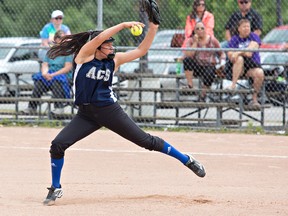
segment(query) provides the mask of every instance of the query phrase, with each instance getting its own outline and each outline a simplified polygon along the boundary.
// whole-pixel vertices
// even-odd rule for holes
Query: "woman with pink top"
[[[216,72],[216,67],[215,67],[218,62],[220,57],[222,67],[224,67],[226,56],[226,54],[222,51],[213,52],[209,51],[193,51],[188,50],[184,51],[185,57],[183,61],[185,74],[187,80],[187,84],[186,88],[193,88],[193,76],[197,77],[201,79],[203,84],[203,88],[201,94],[199,98],[199,102],[203,102],[206,101],[206,92],[211,86],[214,80]],[[195,30],[195,34],[187,40],[187,45],[186,43],[187,48],[220,48],[220,44],[218,40],[214,37],[208,34],[207,34],[205,25],[200,21],[196,23]]]
[[[182,45],[182,49],[186,47],[187,40],[193,35],[193,31],[195,28],[196,23],[200,21],[204,24],[206,29],[206,33],[209,35],[214,36],[214,15],[206,10],[205,0],[194,0],[191,13],[187,16],[185,28],[185,39]]]

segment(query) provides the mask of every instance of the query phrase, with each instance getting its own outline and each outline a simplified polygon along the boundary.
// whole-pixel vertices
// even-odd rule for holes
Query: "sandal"
[[[260,108],[261,106],[259,102],[257,102],[251,101],[248,105],[251,107]]]
[[[183,86],[182,89],[192,89],[194,87],[192,86],[188,84],[188,85]]]
[[[232,86],[227,86],[229,87],[224,88],[224,90],[235,91],[236,89],[237,88],[232,88]]]

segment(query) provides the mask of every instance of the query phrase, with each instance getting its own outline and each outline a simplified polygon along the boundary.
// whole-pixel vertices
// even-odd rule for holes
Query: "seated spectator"
[[[195,28],[196,23],[200,21],[203,22],[206,28],[206,33],[212,36],[214,36],[214,15],[206,10],[205,0],[194,0],[191,13],[187,16],[186,20],[185,31],[185,39],[183,43],[182,48],[185,48],[187,43],[187,41],[192,35]]]
[[[253,86],[255,91],[252,98],[250,105],[255,106],[260,106],[257,99],[257,96],[260,91],[264,78],[264,72],[260,64],[260,57],[259,52],[233,51],[229,51],[228,54],[229,61],[226,68],[226,71],[231,72],[232,69],[232,85],[228,89],[234,90],[236,87],[238,79],[243,75],[249,77],[253,79]],[[239,20],[238,29],[238,34],[232,37],[229,43],[229,48],[254,49],[258,49],[261,44],[261,41],[258,35],[252,32],[251,31],[250,21],[246,19]]]
[[[41,46],[46,47],[53,45],[54,36],[55,34],[58,30],[62,30],[66,36],[71,34],[69,27],[63,24],[64,14],[63,12],[59,10],[56,10],[52,12],[50,22],[45,25],[40,32],[41,44]],[[40,49],[39,52],[39,58],[43,61],[44,58],[47,52],[47,49]]]
[[[234,12],[230,17],[228,21],[225,26],[225,35],[226,43],[222,46],[224,47],[228,47],[228,42],[230,41],[231,37],[237,34],[237,28],[238,24],[241,19],[248,19],[250,22],[251,27],[251,31],[258,35],[260,37],[262,30],[263,25],[262,20],[262,16],[256,11],[252,8],[251,9],[252,1],[253,0],[237,0],[239,10]]]
[[[45,92],[52,91],[53,98],[70,98],[70,90],[69,81],[67,75],[72,69],[72,56],[61,56],[54,59],[51,59],[46,56],[45,57],[41,67],[41,72],[37,73],[32,76],[34,83],[34,88],[32,94],[32,98],[40,98]],[[23,110],[23,113],[28,114],[35,114],[37,110],[37,106],[39,103],[34,101],[30,101],[27,109]],[[59,114],[63,113],[63,102],[55,102],[54,106],[55,110],[51,112]],[[56,44],[60,42],[62,37],[64,36],[64,32],[62,30],[58,30],[54,36],[54,40]]]
[[[226,57],[225,53],[221,51],[217,52],[213,51],[190,51],[186,50],[185,53],[185,57],[183,62],[184,66],[185,75],[188,83],[188,88],[193,88],[193,75],[200,77],[203,82],[203,90],[199,100],[204,102],[206,95],[206,89],[210,88],[214,80],[216,71],[215,65],[219,62],[220,57],[223,67],[225,62]],[[187,48],[220,48],[220,44],[218,40],[214,37],[206,33],[205,25],[201,21],[196,23],[194,36],[189,38],[187,42]]]

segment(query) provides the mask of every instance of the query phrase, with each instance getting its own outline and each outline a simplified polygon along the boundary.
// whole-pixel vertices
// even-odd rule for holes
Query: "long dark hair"
[[[82,47],[82,46],[90,40],[94,38],[99,35],[102,31],[94,31],[90,30],[90,31],[78,33],[76,34],[66,35],[61,39],[60,43],[56,44],[49,49],[47,53],[48,57],[52,59],[54,59],[59,56],[66,56],[74,54],[75,58]]]
[[[204,4],[205,2],[205,0],[194,0],[192,7],[192,10],[190,14],[190,19],[195,19],[197,15],[197,7],[200,3],[200,1],[204,1]],[[206,4],[205,4],[205,8],[204,13],[206,10]],[[202,17],[201,18],[202,20]]]

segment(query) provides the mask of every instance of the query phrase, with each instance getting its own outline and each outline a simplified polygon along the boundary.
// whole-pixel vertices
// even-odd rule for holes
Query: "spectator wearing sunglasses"
[[[185,88],[193,88],[193,76],[198,77],[202,80],[203,86],[203,90],[199,98],[199,101],[202,102],[206,101],[206,92],[211,86],[214,80],[216,72],[216,64],[218,64],[220,59],[223,67],[225,62],[226,56],[223,51],[212,52],[208,51],[195,51],[185,50],[185,57],[183,62],[185,74],[187,81],[188,86]],[[206,29],[204,23],[200,21],[196,23],[194,36],[189,38],[187,42],[187,48],[220,48],[220,44],[218,40],[214,37],[206,33]]]
[[[53,43],[55,33],[59,30],[62,30],[66,36],[71,34],[69,27],[63,24],[64,14],[63,12],[59,10],[56,10],[52,12],[50,22],[45,25],[40,32],[40,37],[42,41],[41,44],[41,46],[48,47],[52,45]],[[39,57],[42,62],[47,52],[47,49],[43,49],[39,51]]]
[[[260,37],[262,30],[263,25],[262,21],[262,17],[258,12],[251,8],[252,2],[252,0],[237,0],[239,9],[239,11],[234,12],[230,17],[225,27],[226,31],[225,32],[225,37],[227,41],[230,41],[231,37],[237,34],[237,28],[238,24],[241,19],[247,19],[250,21],[251,27],[251,32],[253,32],[259,36]]]
[[[182,48],[185,48],[187,43],[187,41],[192,35],[193,37],[195,27],[197,22],[201,21],[205,25],[207,34],[214,36],[214,15],[206,10],[205,0],[194,0],[191,13],[187,16],[186,20],[185,31],[185,39],[183,43]]]

